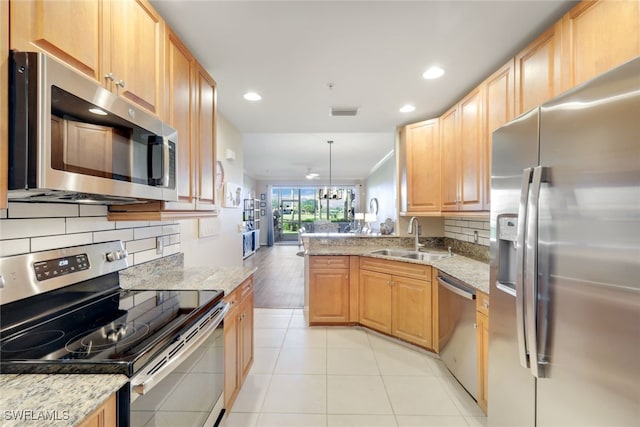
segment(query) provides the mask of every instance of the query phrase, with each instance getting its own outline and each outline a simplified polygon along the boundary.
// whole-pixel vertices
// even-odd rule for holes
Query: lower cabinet
[[[114,393],[108,398],[106,402],[86,418],[83,422],[79,424],[79,427],[116,427],[117,423],[116,408],[116,394]]]
[[[359,323],[373,329],[393,336],[426,348],[433,348],[432,292],[431,273],[431,266],[363,257],[360,259],[359,296]]]
[[[485,413],[487,413],[488,401],[488,354],[489,332],[489,295],[483,293],[478,291],[476,299],[477,310],[476,313],[477,335],[478,357],[478,404]]]
[[[349,256],[309,256],[309,324],[344,324],[350,322],[350,267]]]
[[[224,299],[232,306],[224,319],[224,406],[226,410],[230,411],[235,400],[253,363],[253,351],[254,331],[253,326],[254,320],[253,309],[254,304],[253,275],[244,282]]]

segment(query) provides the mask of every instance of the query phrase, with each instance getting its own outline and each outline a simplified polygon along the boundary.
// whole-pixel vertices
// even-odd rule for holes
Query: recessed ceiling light
[[[248,92],[243,95],[243,96],[245,100],[252,101],[258,101],[262,99],[261,95],[255,92]]]
[[[89,112],[90,112],[97,115],[101,115],[105,116],[109,114],[108,113],[99,108],[95,107],[91,108],[90,107]]]
[[[423,78],[426,79],[435,79],[441,77],[445,73],[444,69],[438,66],[432,66],[423,73]]]
[[[399,111],[403,113],[407,113],[415,111],[416,107],[410,104],[405,104],[407,105],[402,106]]]

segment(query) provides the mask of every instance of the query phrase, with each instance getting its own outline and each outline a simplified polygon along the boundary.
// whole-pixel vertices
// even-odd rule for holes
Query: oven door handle
[[[147,367],[142,372],[131,379],[131,400],[132,402],[140,396],[146,394],[158,384],[167,376],[179,365],[192,355],[196,350],[215,330],[223,320],[230,307],[230,303],[224,303],[217,306],[215,317],[204,324],[205,320],[201,319],[181,336],[175,343],[168,348],[159,356],[147,364]],[[192,335],[197,332],[193,338]]]

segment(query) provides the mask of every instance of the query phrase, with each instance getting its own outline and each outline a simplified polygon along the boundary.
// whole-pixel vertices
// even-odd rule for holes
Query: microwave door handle
[[[156,136],[151,138],[148,144],[147,155],[148,181],[150,185],[164,187],[168,187],[169,183],[169,173],[170,151],[169,141],[165,137]],[[160,145],[160,162],[156,162],[157,149]],[[156,165],[159,165],[161,171],[156,171]]]
[[[527,221],[527,210],[530,187],[530,183],[533,171],[533,168],[527,168],[523,170],[518,214],[516,255],[516,285],[515,290],[516,302],[516,330],[519,359],[522,367],[529,369],[529,361],[525,328],[525,313],[524,306],[525,302],[524,287],[525,249],[525,238],[527,229],[526,225]]]
[[[161,187],[169,187],[169,182],[170,176],[169,178],[170,166],[170,144],[168,138],[163,138],[162,146],[163,158],[163,171],[161,183]]]

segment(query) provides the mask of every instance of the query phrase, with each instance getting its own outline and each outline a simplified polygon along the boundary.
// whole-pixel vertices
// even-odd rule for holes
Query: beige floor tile
[[[295,329],[289,328],[284,340],[283,347],[311,347],[322,348],[326,347],[327,343],[326,334],[327,336],[326,328],[322,327],[317,328]]]
[[[257,427],[326,427],[327,423],[325,414],[288,414],[264,413],[260,415],[257,423]]]
[[[460,416],[460,413],[452,399],[446,391],[444,385],[435,377],[388,376],[383,376],[385,386],[393,407],[395,415],[449,415]]]
[[[286,336],[287,329],[284,328],[280,329],[266,329],[254,330],[254,347],[265,347],[280,348],[284,340],[285,334]]]
[[[258,413],[241,413],[233,412],[228,414],[220,425],[220,427],[255,427],[258,419],[259,415]]]
[[[328,421],[327,426],[330,427],[398,427],[394,415],[328,415]]]
[[[430,362],[430,357],[417,351],[397,345],[393,347],[374,348],[374,354],[378,364],[380,371],[383,375],[401,375],[424,376],[434,376]]]
[[[458,409],[463,416],[480,417],[484,416],[484,414],[473,398],[468,393],[458,382],[453,376],[448,377],[440,377],[439,379],[452,399]]]
[[[257,315],[265,314],[272,315],[292,315],[294,310],[292,309],[288,309],[266,308],[255,308],[253,312]]]
[[[467,424],[463,416],[409,416],[397,415],[396,418],[399,427],[467,427]]]
[[[308,413],[325,414],[327,406],[326,400],[327,396],[327,377],[324,375],[274,375],[272,379],[264,401],[263,412],[272,413]]]
[[[255,314],[254,317],[254,329],[279,329],[288,328],[291,317],[290,315],[281,315],[259,314]]]
[[[331,347],[327,349],[327,373],[330,375],[381,375],[372,350],[367,348]]]
[[[465,417],[465,419],[469,427],[487,427],[487,419],[486,415],[481,417]]]
[[[308,322],[308,318],[302,315],[298,315],[294,314],[291,319],[290,323],[289,328],[295,329],[299,329],[314,328],[309,326]]]
[[[258,347],[254,347],[254,360],[253,365],[250,371],[251,374],[273,374],[280,352],[279,348]]]
[[[440,359],[433,357],[428,357],[427,361],[434,375],[440,377],[451,377],[452,375],[444,363]]]
[[[328,414],[392,414],[392,410],[381,377],[377,376],[349,376],[339,375],[337,376],[329,375],[327,389],[328,393]]]
[[[271,375],[251,374],[247,376],[247,377],[236,399],[231,412],[243,412],[256,413],[261,411],[263,402],[272,377]]]
[[[326,349],[319,348],[291,347],[284,350],[282,350],[278,359],[274,372],[277,374],[327,374],[327,362]]]
[[[327,345],[330,347],[366,348],[371,348],[366,332],[358,328],[350,328],[332,327],[327,329]]]

